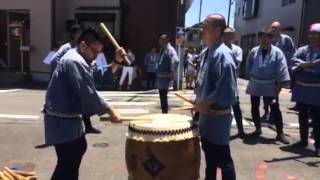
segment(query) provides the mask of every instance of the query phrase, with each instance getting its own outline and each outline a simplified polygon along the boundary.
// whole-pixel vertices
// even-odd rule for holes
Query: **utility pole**
[[[199,23],[201,23],[202,9],[203,0],[200,0],[199,14]]]
[[[229,5],[228,16],[227,25],[230,26],[230,18],[231,10],[232,0],[229,0]]]

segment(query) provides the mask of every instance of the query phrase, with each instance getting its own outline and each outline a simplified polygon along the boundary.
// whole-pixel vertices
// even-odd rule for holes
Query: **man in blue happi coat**
[[[243,53],[242,48],[234,44],[235,36],[235,29],[228,27],[224,32],[224,44],[229,47],[232,51],[236,61],[235,62],[236,67],[238,72],[240,66],[242,62],[243,57]],[[244,138],[246,134],[245,134],[242,121],[243,119],[242,112],[240,106],[239,92],[238,92],[236,97],[237,99],[236,103],[234,104],[232,108],[233,108],[234,115],[236,122],[238,130],[238,134],[240,138]]]
[[[157,77],[159,93],[160,101],[162,112],[164,114],[168,113],[168,97],[167,97],[170,85],[170,84],[174,78],[174,76],[178,67],[179,62],[179,58],[176,51],[172,45],[170,43],[170,39],[168,35],[166,34],[162,34],[159,38],[159,44],[161,47],[160,53],[158,57],[157,66]]]
[[[112,109],[97,92],[92,75],[92,67],[90,66],[92,62],[102,50],[103,47],[98,34],[95,30],[89,29],[83,32],[79,38],[79,42],[76,48],[69,50],[61,59],[54,72],[48,88],[45,101],[44,112],[45,141],[47,146],[54,146],[58,160],[57,164],[51,179],[54,180],[77,180],[79,175],[79,169],[81,160],[87,149],[87,144],[82,120],[82,116],[89,117],[93,115],[98,115],[109,114],[113,122],[120,122],[120,117],[117,112]],[[117,51],[117,59],[125,55],[122,49]],[[115,63],[112,67],[112,72],[115,72],[117,66]]]
[[[270,114],[274,119],[277,131],[276,140],[281,142],[285,144],[289,144],[288,140],[285,136],[283,130],[283,121],[281,112],[279,106],[279,94],[282,88],[290,79],[286,59],[282,51],[277,47],[272,45],[272,38],[273,36],[270,30],[263,30],[258,33],[259,46],[253,48],[250,52],[248,56],[247,63],[247,67],[246,71],[250,79],[247,88],[246,93],[250,95],[251,101],[251,112],[252,116],[256,129],[256,130],[252,135],[256,136],[260,136],[262,134],[260,114],[259,108],[260,104],[260,98],[262,97],[269,107],[271,105],[271,110]]]
[[[320,92],[320,27],[320,23],[317,23],[310,26],[308,37],[309,39],[309,44],[298,49],[293,58],[292,59],[293,64],[292,67],[292,71],[294,74],[296,80],[293,87],[292,96],[292,101],[297,102],[297,106],[299,114],[300,136],[300,141],[293,146],[300,147],[305,147],[308,145],[309,125],[309,117],[311,116],[313,118],[313,122],[315,145],[315,152],[316,156],[320,157]]]
[[[230,48],[227,47],[223,42],[222,38],[226,25],[225,18],[221,15],[215,14],[213,15],[209,15],[204,22],[203,32],[205,41],[208,48],[204,49],[204,54],[201,61],[198,78],[196,82],[196,109],[199,113],[199,124],[202,146],[202,148],[205,154],[206,166],[206,180],[216,180],[217,168],[221,168],[223,180],[236,180],[236,175],[234,165],[231,155],[229,143],[232,118],[231,108],[236,101],[237,87],[235,58]]]

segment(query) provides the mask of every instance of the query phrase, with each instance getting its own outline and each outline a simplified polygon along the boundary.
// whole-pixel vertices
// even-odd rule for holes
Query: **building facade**
[[[99,29],[98,22],[104,22],[123,46],[132,49],[136,55],[137,64],[143,64],[143,58],[146,52],[153,46],[158,46],[158,37],[160,33],[168,33],[174,43],[175,37],[176,25],[184,26],[184,17],[186,11],[190,6],[193,0],[107,0],[25,0],[0,0],[0,61],[4,63],[9,69],[20,71],[23,63],[23,71],[32,75],[33,79],[45,81],[49,80],[49,67],[42,62],[49,51],[65,42],[68,38],[67,31],[70,26],[75,23],[79,23],[86,27],[91,27]],[[107,42],[108,52],[114,51],[112,45]]]
[[[0,40],[1,52],[0,57],[10,69],[14,69],[19,70],[22,63],[21,57],[23,56],[24,71],[31,71],[35,74],[41,74],[50,70],[41,62],[51,48],[52,37],[51,35],[53,31],[52,20],[52,0],[28,0],[24,1],[16,0],[5,0],[0,2],[1,9],[0,14],[1,23],[0,27],[1,35]],[[27,46],[33,47],[28,51],[21,53],[20,48],[21,44]],[[13,25],[18,24],[24,27],[19,32],[18,28]]]
[[[299,42],[302,45],[306,44],[308,40],[308,36],[307,35],[309,26],[314,23],[320,23],[320,13],[319,9],[320,5],[320,1],[318,0],[302,0],[303,2],[303,3],[302,22],[301,22]]]

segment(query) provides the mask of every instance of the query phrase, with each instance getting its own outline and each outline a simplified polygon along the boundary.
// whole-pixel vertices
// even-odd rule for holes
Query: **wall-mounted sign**
[[[177,27],[176,30],[176,44],[179,45],[183,45],[185,43],[186,39],[186,29],[183,27]]]
[[[9,23],[10,31],[11,36],[18,37],[22,36],[23,26],[20,22],[17,22],[16,21],[12,22],[10,25]]]

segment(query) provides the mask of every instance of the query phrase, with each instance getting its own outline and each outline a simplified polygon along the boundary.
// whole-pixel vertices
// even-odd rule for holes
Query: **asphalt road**
[[[45,91],[37,90],[8,89],[0,91],[0,166],[17,166],[26,169],[34,169],[38,174],[40,180],[44,180],[49,179],[56,162],[55,153],[52,148],[41,150],[34,149],[34,146],[43,143],[43,128],[42,117],[39,111],[44,101]],[[307,149],[303,150],[294,149],[289,146],[283,145],[274,140],[276,133],[271,126],[264,126],[262,138],[256,139],[249,138],[242,140],[236,137],[232,137],[231,146],[237,173],[237,179],[242,180],[320,180],[320,158],[313,157],[313,148],[311,144]],[[127,179],[127,174],[124,156],[124,151],[126,138],[125,134],[127,130],[128,123],[125,122],[119,125],[115,125],[108,122],[100,121],[98,117],[93,117],[94,126],[103,131],[102,135],[91,135],[87,136],[88,142],[88,150],[83,160],[80,173],[80,180],[123,180]],[[133,116],[145,114],[151,114],[160,112],[157,94],[150,92],[148,94],[144,92],[102,92],[102,95],[109,101],[112,106],[117,108],[126,116]],[[299,138],[299,134],[296,114],[287,110],[287,107],[292,105],[289,91],[282,91],[280,101],[285,123],[285,131],[291,142],[296,142]],[[241,80],[240,84],[241,96],[240,95],[241,105],[244,115],[245,132],[251,132],[254,130],[251,120],[249,98],[244,92],[246,82]],[[182,101],[172,94],[169,96],[171,107],[180,107],[187,104]],[[205,167],[202,157],[201,174],[202,180]],[[234,136],[237,132],[235,125],[231,131]],[[185,95],[191,97],[191,91],[187,91]],[[188,115],[188,112],[174,112]]]

